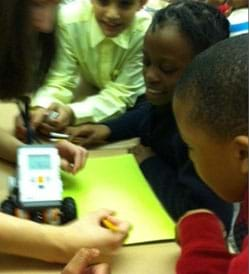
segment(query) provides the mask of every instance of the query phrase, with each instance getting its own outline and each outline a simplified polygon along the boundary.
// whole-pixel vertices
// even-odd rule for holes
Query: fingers
[[[88,155],[88,151],[86,149],[82,148],[81,147],[80,153],[76,153],[74,159],[73,169],[72,170],[73,174],[74,174],[79,170],[83,168],[84,168],[85,165],[87,160]]]
[[[65,140],[61,140],[63,141],[57,142],[56,146],[61,157],[62,158],[61,163],[61,167],[66,171],[74,174],[79,170],[84,167],[88,154],[87,150],[84,148],[73,144]]]
[[[93,132],[91,128],[86,125],[82,125],[84,126],[72,127],[68,127],[64,132],[70,136],[70,141],[81,146],[86,146],[90,143],[93,141],[91,141]]]
[[[87,156],[88,153],[85,153],[85,155],[83,157],[76,154],[74,160],[72,161],[68,160],[64,158],[61,159],[61,167],[63,170],[73,174],[75,174],[84,167],[86,162]]]
[[[63,268],[62,274],[82,274],[86,273],[88,267],[92,262],[95,258],[99,256],[99,251],[96,249],[86,249],[82,248],[84,249],[80,249],[67,265],[64,269]],[[95,271],[96,274],[99,273]]]
[[[74,170],[74,165],[65,159],[62,158],[61,161],[61,169],[69,173],[75,174],[74,173],[73,168]]]
[[[73,120],[73,114],[72,110],[69,106],[56,103],[53,103],[48,109],[50,112],[51,113],[55,112],[58,113],[57,115],[53,117],[53,115],[49,116],[49,124],[54,127],[58,129],[56,130],[64,130],[68,125],[72,124]]]
[[[114,216],[110,215],[106,217],[108,218],[107,219],[112,223],[119,228],[119,232],[125,234],[126,236],[129,231],[131,227],[129,223],[125,221],[121,220],[118,218]]]
[[[96,216],[98,222],[99,222],[100,224],[103,219],[107,219],[115,225],[118,226],[120,232],[125,233],[125,234],[129,231],[130,227],[130,225],[128,222],[121,220],[115,216],[114,217],[115,213],[113,210],[107,209],[101,209],[92,213]]]
[[[99,223],[101,223],[101,220],[115,214],[116,213],[112,210],[106,209],[101,209],[99,210],[94,212],[93,214],[95,214],[95,216],[96,216]]]
[[[70,135],[71,137],[71,141],[80,145],[83,146],[89,147],[97,145],[102,145],[107,143],[107,140],[111,133],[111,132],[110,128],[105,125],[97,124],[84,124],[84,125],[76,127],[70,127],[66,129],[66,133]]]
[[[111,272],[110,273],[110,268],[108,264],[100,264],[93,266],[92,269],[89,270],[89,274],[110,274]],[[87,272],[86,274],[88,274]]]
[[[41,133],[45,135],[47,135],[52,131],[60,131],[64,130],[67,125],[68,125],[70,120],[69,117],[70,117],[69,113],[70,112],[66,110],[70,108],[57,103],[52,103],[48,109],[40,108],[38,108],[33,111],[32,112],[32,124],[34,128],[38,128]]]
[[[113,248],[115,249],[119,247],[127,236],[130,228],[130,224],[128,222],[124,221],[122,221],[118,218],[114,216],[113,217],[114,213],[112,210],[104,209],[102,209],[94,213],[97,215],[97,220],[102,227],[107,230],[107,231],[114,241],[112,244],[113,244]],[[105,218],[107,220],[117,228],[114,230],[110,229],[109,227],[105,227],[102,222]]]
[[[84,125],[82,126],[72,127],[68,127],[65,131],[66,133],[75,137],[78,136],[87,137],[92,134],[93,131],[90,125],[90,128],[88,125]]]
[[[45,108],[39,107],[40,108],[36,108],[36,109],[31,111],[31,122],[32,128],[36,129],[37,128],[39,127],[41,123],[45,120],[45,118],[47,115],[47,110]]]
[[[46,136],[48,136],[50,132],[56,131],[54,132],[60,131],[56,128],[58,127],[51,126],[50,124],[45,123],[41,123],[38,129],[40,133],[41,133]]]
[[[35,130],[38,128],[43,121],[45,116],[46,116],[46,109],[39,107],[31,111],[30,116],[30,126]],[[15,134],[17,138],[24,141],[25,140],[26,142],[26,130],[23,119],[20,114],[19,116],[16,117],[15,126],[16,124]]]

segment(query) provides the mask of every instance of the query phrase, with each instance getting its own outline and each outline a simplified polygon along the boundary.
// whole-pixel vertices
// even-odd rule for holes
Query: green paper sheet
[[[129,221],[133,226],[125,243],[128,244],[156,241],[174,238],[174,224],[165,211],[153,193],[150,187],[143,176],[132,154],[126,154],[117,156],[94,158],[89,158],[87,162],[86,167],[75,176],[66,173],[62,173],[62,178],[64,182],[64,197],[73,197],[76,202],[78,212],[78,216],[83,216],[90,211],[102,208],[106,208],[114,210],[119,218]]]

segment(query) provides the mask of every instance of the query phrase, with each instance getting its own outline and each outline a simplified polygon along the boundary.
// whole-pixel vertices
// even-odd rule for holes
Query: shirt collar
[[[120,47],[126,49],[130,48],[129,47],[129,45],[131,30],[132,26],[126,29],[116,37],[112,38],[107,38],[103,33],[97,22],[95,17],[93,13],[91,19],[90,36],[90,44],[92,48],[94,48],[104,40],[106,39],[110,39],[114,43]]]

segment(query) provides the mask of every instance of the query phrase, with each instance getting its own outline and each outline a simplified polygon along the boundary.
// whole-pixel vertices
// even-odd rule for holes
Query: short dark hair
[[[39,33],[37,41],[34,37],[31,24],[31,17],[30,10],[31,0],[1,0],[0,3],[0,65],[0,99],[13,99],[33,90],[42,83],[49,68],[55,53],[55,37],[54,33],[48,34]]]
[[[202,53],[196,56],[191,64],[186,69],[178,83],[174,95],[176,99],[190,106],[186,119],[192,124],[209,132],[209,134],[220,138],[232,138],[239,135],[248,134],[248,36],[246,34],[224,40],[211,47]]]
[[[195,54],[200,52],[219,41],[229,37],[229,22],[226,17],[222,14],[215,8],[210,5],[203,3],[195,1],[187,0],[179,0],[174,2],[166,7],[156,12],[154,16],[150,27],[148,31],[155,32],[158,28],[162,28],[166,25],[170,24],[174,24],[178,26],[179,30],[189,39]]]

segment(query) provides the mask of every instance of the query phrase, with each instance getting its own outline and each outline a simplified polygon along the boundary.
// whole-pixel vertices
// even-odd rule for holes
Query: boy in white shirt
[[[134,105],[138,96],[144,93],[144,82],[142,74],[142,47],[144,34],[151,20],[150,15],[143,11],[137,13],[148,0],[91,0],[77,0],[61,7],[58,22],[58,51],[56,60],[50,71],[44,86],[38,92],[33,101],[32,121],[34,127],[45,133],[52,131],[63,130],[66,126],[88,122],[97,122],[112,118],[125,112],[127,108]],[[80,101],[76,102],[77,95],[75,91],[79,81],[79,75],[83,78],[84,86],[79,92]],[[45,118],[50,110],[58,112],[58,117],[50,120]]]

